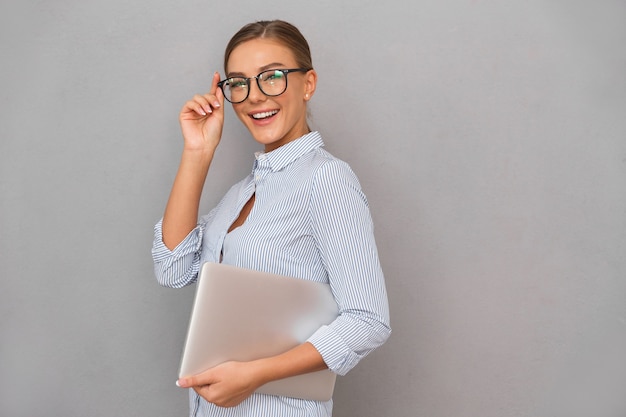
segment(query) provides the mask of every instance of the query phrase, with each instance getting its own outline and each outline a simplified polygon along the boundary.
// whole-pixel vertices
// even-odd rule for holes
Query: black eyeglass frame
[[[255,78],[260,91],[265,95],[269,97],[274,97],[282,95],[287,90],[288,84],[288,74],[294,72],[307,72],[312,70],[314,68],[302,68],[284,69],[278,68],[276,69],[270,69],[260,72],[257,76],[251,77],[232,77],[219,81],[218,85],[224,95],[224,98],[228,101],[233,104],[238,104],[244,102],[249,96],[251,88],[250,80]],[[267,94],[261,86],[260,81],[260,77],[267,72],[271,72],[272,71],[279,71],[285,74],[285,87],[283,91],[277,94]],[[228,98],[224,89],[224,85],[230,80],[239,78],[245,80],[247,87],[247,93],[244,99],[237,101],[232,101]]]

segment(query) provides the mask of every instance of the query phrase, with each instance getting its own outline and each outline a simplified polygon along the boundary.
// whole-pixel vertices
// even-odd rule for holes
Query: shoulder
[[[338,205],[346,205],[348,206],[356,204],[368,206],[367,199],[363,192],[357,176],[348,163],[334,156],[324,149],[317,149],[314,161],[314,169],[311,176],[311,187],[312,201],[314,205],[326,206],[325,210]]]
[[[326,150],[322,148],[315,149],[314,161],[315,169],[314,167],[313,178],[314,183],[347,184],[352,184],[360,189],[358,178],[348,163],[341,159],[336,157]]]

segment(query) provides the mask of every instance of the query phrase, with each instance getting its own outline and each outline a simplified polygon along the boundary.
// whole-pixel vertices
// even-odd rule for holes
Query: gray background
[[[176,170],[182,143],[176,116],[184,100],[207,89],[212,71],[221,69],[223,48],[230,37],[243,23],[264,18],[283,18],[297,24],[310,42],[320,83],[312,104],[312,125],[323,133],[329,150],[353,165],[369,198],[391,301],[393,334],[389,342],[337,383],[335,416],[622,417],[626,415],[626,29],[625,1],[497,1],[475,0],[264,2],[155,1],[141,0],[42,1],[2,0],[0,7],[0,415],[10,417],[55,416],[181,416],[187,414],[186,393],[173,386],[194,288],[171,290],[160,288],[153,277],[150,253],[153,224],[160,218]],[[207,212],[233,182],[249,172],[256,145],[228,108],[224,137],[206,187],[202,210]]]

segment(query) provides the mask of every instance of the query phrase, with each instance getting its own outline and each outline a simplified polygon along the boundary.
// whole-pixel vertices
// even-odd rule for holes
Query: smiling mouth
[[[277,114],[278,112],[278,110],[271,110],[273,111],[269,111],[251,114],[251,117],[256,120],[261,120],[269,118]]]

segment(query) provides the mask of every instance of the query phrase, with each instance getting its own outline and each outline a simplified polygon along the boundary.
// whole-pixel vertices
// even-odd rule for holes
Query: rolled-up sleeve
[[[343,376],[362,359],[386,341],[391,333],[388,302],[385,282],[378,255],[374,237],[373,225],[367,201],[353,172],[345,163],[334,161],[323,165],[317,173],[311,201],[312,230],[329,278],[330,285],[339,307],[339,317],[330,324],[320,329],[307,340],[313,344],[323,357],[330,370]]]
[[[163,286],[173,288],[180,288],[190,284],[196,281],[200,265],[201,247],[203,235],[203,228],[200,224],[190,232],[181,243],[171,250],[164,245],[162,234],[162,219],[154,226],[154,238],[152,251],[155,273],[158,283]]]

